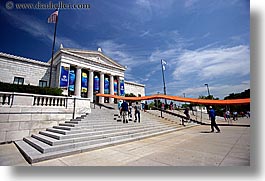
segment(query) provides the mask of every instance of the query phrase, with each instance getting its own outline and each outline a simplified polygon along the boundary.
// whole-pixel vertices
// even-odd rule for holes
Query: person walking
[[[118,108],[120,115],[121,116],[122,116],[121,107],[122,101],[121,99],[118,103]]]
[[[121,105],[121,109],[123,121],[123,123],[128,123],[128,103],[124,100],[122,104]]]
[[[213,110],[212,106],[208,107],[210,108],[209,115],[211,119],[211,132],[214,132],[214,127],[217,131],[217,133],[220,133],[220,130],[217,125],[216,122],[215,117],[216,119],[216,114],[214,108]]]
[[[184,111],[184,113],[186,117],[188,122],[190,122],[189,108],[187,106]]]
[[[135,112],[134,116],[135,114],[135,118],[134,122],[137,122],[137,117],[138,119],[139,124],[140,122],[140,109],[138,105],[135,105],[134,110],[135,108]]]

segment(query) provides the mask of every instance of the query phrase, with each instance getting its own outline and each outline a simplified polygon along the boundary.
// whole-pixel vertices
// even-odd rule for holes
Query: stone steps
[[[91,145],[95,144],[99,144],[112,141],[130,138],[133,137],[141,136],[149,134],[166,130],[169,130],[166,128],[160,128],[152,129],[151,128],[147,129],[134,131],[128,131],[116,133],[108,134],[96,135],[92,137],[84,137],[76,139],[70,139],[68,143],[53,145],[52,146],[40,140],[33,137],[28,137],[23,139],[23,140],[42,153],[45,153],[59,151],[67,149],[77,148],[79,147]],[[170,128],[173,129],[175,128]]]
[[[75,148],[71,148],[58,151],[50,152],[46,153],[42,153],[37,150],[26,142],[21,140],[15,142],[16,146],[19,148],[26,159],[29,163],[34,163],[42,161],[56,158],[66,156],[83,152],[91,151],[97,149],[103,148],[109,146],[115,145],[138,140],[146,138],[163,134],[175,131],[178,129],[174,128],[176,129],[171,129],[163,130],[159,132],[149,132],[148,134],[142,135],[138,134],[133,137],[128,137],[127,139],[123,137],[118,138],[117,136],[116,139],[111,139],[114,141],[106,142],[102,142],[102,141],[96,144],[89,144],[85,146],[78,145],[81,147]]]
[[[53,131],[56,129],[48,129],[45,131],[40,131],[40,134],[56,139],[61,140],[73,138],[86,136],[101,135],[105,133],[109,133],[116,132],[114,133],[125,131],[132,130],[130,131],[137,130],[146,129],[151,128],[149,129],[154,129],[157,127],[161,128],[166,127],[170,127],[167,125],[140,125],[142,126],[134,127],[130,126],[126,127],[114,127],[103,129],[105,128],[91,129],[83,129],[78,132],[73,132],[70,134],[64,134],[64,132],[58,133],[58,131]],[[174,127],[173,125],[172,127]]]
[[[67,121],[51,128],[48,128],[44,131],[40,131],[39,134],[32,134],[32,136],[23,138],[23,140],[17,141],[15,143],[30,164],[41,161],[87,151],[97,149],[104,147],[127,142],[141,139],[178,130],[184,128],[183,126],[167,121],[155,119],[150,119],[149,115],[144,112],[141,116],[141,123],[135,123],[131,121],[125,124],[112,119],[116,113],[117,115],[117,111],[108,111],[106,110],[103,115],[99,111],[95,113],[79,117],[79,118]],[[103,119],[102,117],[107,116]]]

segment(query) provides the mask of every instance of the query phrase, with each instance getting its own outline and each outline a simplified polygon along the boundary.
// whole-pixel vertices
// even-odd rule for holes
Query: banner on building
[[[120,80],[120,96],[124,96],[125,95],[124,84],[124,80]]]
[[[68,83],[68,79],[69,71],[69,67],[67,67],[61,66],[61,70],[60,81],[60,87],[66,87],[67,89]]]
[[[109,94],[110,93],[109,88],[110,83],[108,78],[105,78],[104,83],[104,92],[105,94]]]
[[[99,91],[99,78],[100,77],[96,76],[94,78],[94,91]]]
[[[82,71],[81,85],[81,92],[82,92],[86,93],[87,91],[88,86],[87,81],[87,73],[83,72]]]
[[[75,74],[74,70],[70,70],[69,75],[69,86],[68,90],[70,91],[74,91],[75,79]]]
[[[118,91],[118,81],[116,80],[114,80],[114,95],[117,95]]]

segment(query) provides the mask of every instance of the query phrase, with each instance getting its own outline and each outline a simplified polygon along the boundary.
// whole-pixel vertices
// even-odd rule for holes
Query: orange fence
[[[96,96],[103,97],[115,98],[120,100],[135,101],[149,100],[156,99],[164,99],[177,101],[182,102],[187,102],[200,104],[211,105],[227,105],[246,104],[250,104],[250,98],[239,99],[221,100],[216,100],[202,99],[190,98],[186,98],[175,96],[174,96],[159,94],[149,96],[137,97],[126,97],[114,95],[106,94],[96,94]]]

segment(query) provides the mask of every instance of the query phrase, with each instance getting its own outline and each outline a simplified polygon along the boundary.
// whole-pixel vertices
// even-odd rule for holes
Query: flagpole
[[[166,87],[164,75],[164,70],[162,60],[161,58],[161,62],[162,74],[163,79],[164,91],[164,95],[166,95]],[[167,105],[167,102],[165,98],[165,105]]]
[[[50,72],[49,83],[49,87],[51,87],[52,75],[52,70],[54,58],[54,50],[56,37],[56,33],[58,20],[58,16],[57,15],[56,20],[54,31],[53,45],[52,48],[52,58],[50,66]]]

